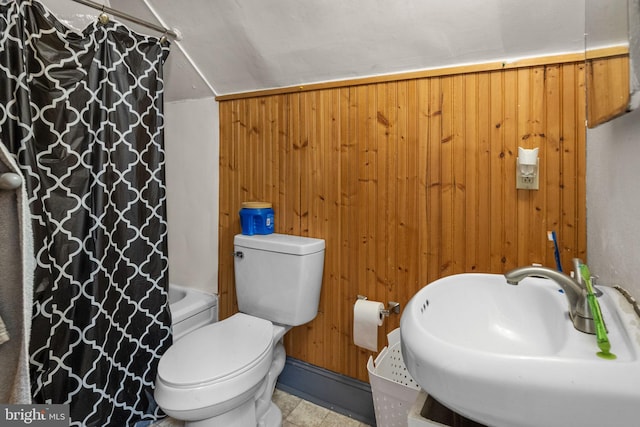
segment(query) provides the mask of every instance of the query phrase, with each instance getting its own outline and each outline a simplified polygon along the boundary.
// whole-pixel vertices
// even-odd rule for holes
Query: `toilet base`
[[[272,399],[277,379],[284,367],[286,356],[282,338],[291,327],[273,324],[273,339],[274,345],[271,363],[269,370],[263,380],[251,389],[229,401],[222,402],[212,411],[210,407],[199,410],[171,411],[164,409],[167,414],[177,420],[185,420],[184,427],[282,427],[282,414],[279,408],[273,403]],[[201,419],[196,419],[214,413],[220,414],[213,417]],[[234,408],[225,412],[219,413],[228,409],[229,407]],[[239,407],[232,407],[241,402]],[[185,418],[192,418],[186,421]]]
[[[284,368],[286,357],[283,341],[283,337],[290,328],[281,326],[274,325],[274,339],[276,343],[274,347],[272,364],[263,384],[264,388],[256,400],[257,427],[281,427],[282,423],[282,414],[279,408],[272,401],[274,391],[277,379]]]
[[[282,414],[279,408],[272,402],[271,403],[267,411],[259,422],[258,427],[282,427]]]
[[[255,410],[255,401],[252,399],[235,408],[232,410],[211,418],[195,421],[185,421],[184,427],[252,427],[257,426]]]

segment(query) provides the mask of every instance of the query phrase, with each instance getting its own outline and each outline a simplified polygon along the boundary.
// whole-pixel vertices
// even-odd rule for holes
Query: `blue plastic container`
[[[244,202],[240,211],[239,212],[242,234],[247,235],[251,235],[258,234],[262,235],[271,234],[274,232],[274,212],[272,208],[272,204],[267,202]]]

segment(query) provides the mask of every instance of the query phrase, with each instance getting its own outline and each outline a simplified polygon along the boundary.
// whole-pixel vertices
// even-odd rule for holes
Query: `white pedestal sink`
[[[421,289],[411,300],[405,309],[401,321],[402,352],[408,371],[418,384],[436,399],[460,414],[484,424],[495,427],[640,426],[640,320],[627,301],[616,289],[601,287],[603,294],[599,300],[615,360],[607,360],[595,355],[599,351],[595,336],[576,331],[569,317],[566,298],[561,288],[551,280],[539,278],[525,278],[518,286],[508,285],[503,275],[489,274],[460,274],[438,280]]]

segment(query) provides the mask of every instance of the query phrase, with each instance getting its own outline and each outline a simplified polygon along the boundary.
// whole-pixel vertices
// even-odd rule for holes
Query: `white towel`
[[[29,340],[31,329],[31,319],[33,299],[33,275],[35,263],[33,251],[33,239],[31,227],[31,217],[28,205],[26,186],[22,185],[19,189],[0,191],[0,312],[5,328],[12,338],[0,346],[0,403],[30,404],[31,400],[29,369]],[[0,140],[0,172],[14,172],[24,178],[18,166],[4,144]]]
[[[10,338],[8,331],[1,317],[0,318],[0,344],[7,342]]]

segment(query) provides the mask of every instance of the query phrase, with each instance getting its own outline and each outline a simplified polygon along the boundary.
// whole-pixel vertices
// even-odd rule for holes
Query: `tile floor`
[[[273,399],[274,403],[281,409],[283,416],[283,427],[368,427],[368,425],[310,402],[276,389]]]
[[[281,409],[283,416],[283,427],[369,427],[368,425],[310,402],[276,389],[273,398],[274,403]],[[182,427],[183,423],[169,418],[153,424],[153,427]]]

